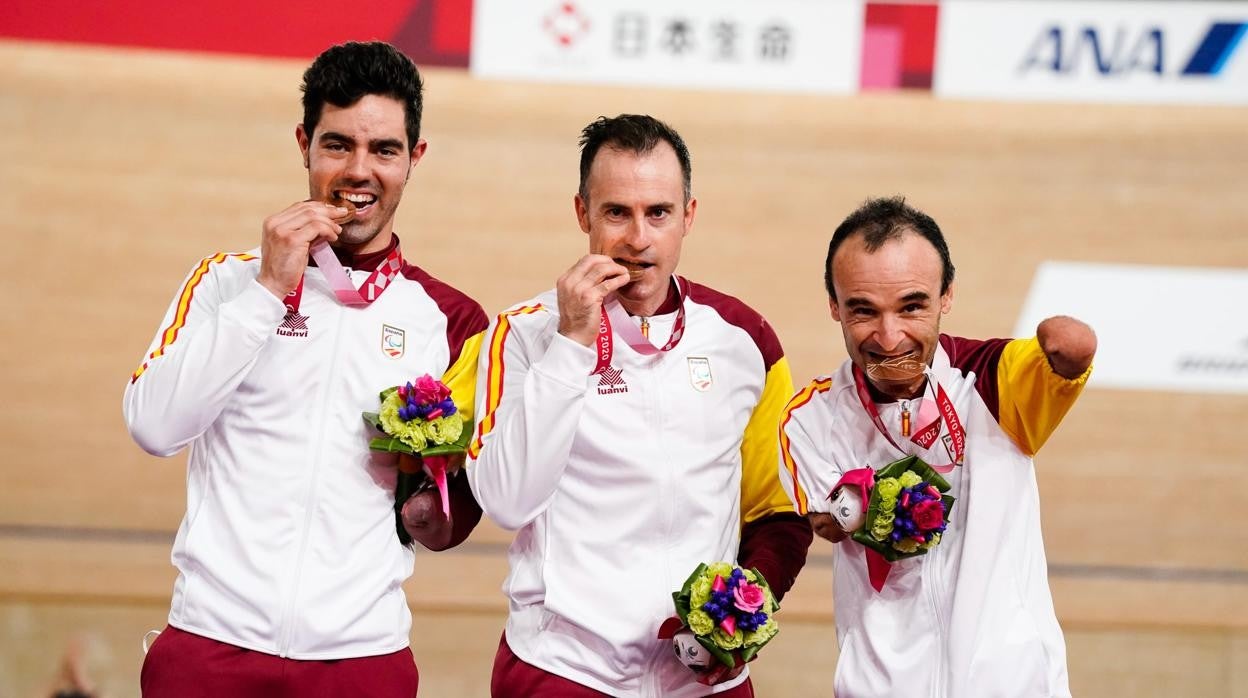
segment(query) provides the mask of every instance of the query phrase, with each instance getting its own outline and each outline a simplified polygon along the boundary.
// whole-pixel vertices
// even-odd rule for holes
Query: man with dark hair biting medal
[[[474,301],[406,260],[393,230],[394,216],[411,173],[427,148],[420,135],[422,80],[412,61],[389,44],[352,42],[325,50],[304,73],[303,119],[294,132],[308,177],[309,197],[265,219],[258,253],[216,254],[197,265],[175,297],[143,362],[125,389],[124,412],[132,437],[151,454],[169,456],[188,446],[187,509],[172,550],[178,574],[167,628],[154,641],[142,667],[141,686],[144,697],[367,696],[412,698],[419,678],[409,646],[411,617],[401,585],[414,569],[413,539],[435,551],[457,545],[481,517],[463,476],[451,481],[451,519],[443,516],[437,492],[429,490],[397,502],[395,457],[368,451],[371,430],[360,413],[377,409],[378,391],[429,374],[447,383],[462,414],[473,414],[477,352],[489,319]]]
[[[736,299],[675,275],[683,239],[692,227],[697,203],[690,193],[690,156],[678,133],[649,116],[624,115],[591,123],[582,133],[581,185],[573,203],[591,251],[560,277],[554,289],[502,312],[491,326],[479,373],[478,394],[483,416],[466,465],[470,483],[486,515],[517,534],[509,552],[510,574],[504,586],[511,609],[494,665],[492,689],[495,698],[618,696],[752,696],[747,671],[731,673],[709,687],[675,657],[672,641],[656,638],[663,621],[675,614],[672,596],[699,563],[722,561],[759,569],[779,597],[792,586],[813,535],[807,521],[796,514],[779,484],[775,432],[779,412],[792,390],[788,366],[773,330],[761,316]]]
[[[1064,642],[1049,592],[1032,455],[1041,447],[1076,400],[1089,376],[1097,339],[1088,325],[1067,316],[1043,320],[1031,339],[968,340],[939,333],[940,318],[952,306],[954,269],[942,232],[931,218],[895,198],[870,200],[838,226],[829,245],[824,272],[832,317],[841,325],[850,358],[835,375],[817,378],[790,401],[781,420],[781,476],[798,512],[809,515],[817,533],[836,544],[833,598],[840,651],[833,692],[858,698],[997,696],[1051,698],[1069,695]],[[862,525],[863,504],[845,496],[839,485],[858,485],[875,470],[907,455],[919,456],[949,482],[955,503],[941,539],[925,554],[888,563],[874,551],[846,536]]]

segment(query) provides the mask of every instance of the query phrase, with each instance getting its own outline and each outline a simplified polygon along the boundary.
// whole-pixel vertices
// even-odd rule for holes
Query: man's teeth
[[[376,201],[376,196],[369,194],[339,192],[339,197],[348,201],[358,206],[366,206],[371,204]]]

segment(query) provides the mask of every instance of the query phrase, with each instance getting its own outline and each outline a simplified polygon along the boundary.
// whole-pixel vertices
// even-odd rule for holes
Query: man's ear
[[[301,123],[296,125],[296,137],[301,153],[305,169],[309,168],[310,164],[309,158],[310,136],[304,129],[304,125]]]
[[[697,198],[691,198],[686,205],[683,214],[685,231],[682,237],[687,236],[689,232],[691,232],[695,217],[697,206]]]
[[[953,282],[951,282],[945,292],[942,294],[940,303],[941,313],[946,314],[950,312],[953,300],[954,286]]]
[[[410,160],[410,167],[414,168],[426,152],[428,145],[427,141],[423,138],[418,140],[414,147],[411,150],[409,154]]]
[[[588,208],[588,204],[578,191],[574,196],[574,208],[578,222],[583,232],[588,234],[590,230],[590,225]]]
[[[829,307],[831,315],[836,322],[840,322],[841,318],[839,309],[839,305],[835,299],[829,296]]]

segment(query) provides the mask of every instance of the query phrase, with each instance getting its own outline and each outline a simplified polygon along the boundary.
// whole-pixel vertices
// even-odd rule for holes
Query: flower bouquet
[[[917,456],[907,456],[885,466],[878,471],[863,468],[846,472],[828,497],[833,501],[832,515],[853,540],[866,547],[870,580],[876,591],[881,591],[894,561],[925,554],[939,543],[947,526],[954,498],[944,493],[949,491],[950,485],[942,476]]]
[[[387,388],[380,393],[381,404],[378,412],[363,412],[363,419],[383,434],[372,439],[369,444],[370,450],[411,455],[417,465],[413,468],[400,459],[400,477],[396,489],[396,510],[412,494],[432,482],[439,490],[444,515],[450,516],[447,485],[448,457],[465,452],[472,432],[464,427],[464,421],[451,397],[451,389],[428,374],[404,385]],[[410,476],[423,472],[427,479],[419,482]],[[400,525],[400,537],[405,539],[406,533]]]
[[[699,682],[710,686],[725,678],[734,669],[752,660],[766,643],[777,634],[779,628],[773,617],[779,606],[766,581],[757,570],[741,568],[732,564],[717,562],[698,566],[679,590],[672,594],[678,616],[667,620],[659,630],[659,639],[673,639],[675,652],[682,663],[699,673]]]

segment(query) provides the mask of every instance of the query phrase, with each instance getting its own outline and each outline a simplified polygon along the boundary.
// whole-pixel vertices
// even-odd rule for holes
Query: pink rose
[[[443,384],[429,375],[424,375],[417,379],[414,386],[416,401],[420,404],[436,404],[442,402],[446,397],[450,395],[450,390]]]
[[[755,613],[763,606],[765,599],[765,591],[759,586],[749,582],[742,581],[736,588],[733,593],[734,599],[734,606],[740,610],[750,613]]]
[[[912,508],[911,514],[914,522],[918,528],[925,531],[939,528],[943,521],[943,506],[939,500],[925,500]]]

